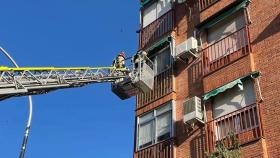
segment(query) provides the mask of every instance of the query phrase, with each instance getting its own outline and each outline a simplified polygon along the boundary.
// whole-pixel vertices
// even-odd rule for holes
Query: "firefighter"
[[[113,65],[117,68],[125,68],[125,64],[126,56],[124,51],[121,51],[113,62]]]

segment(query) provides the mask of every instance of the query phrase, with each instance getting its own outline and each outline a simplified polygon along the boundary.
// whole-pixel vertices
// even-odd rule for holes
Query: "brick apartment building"
[[[280,0],[274,0],[148,0],[142,0],[140,8],[141,27],[139,31],[139,50],[147,51],[149,58],[154,62],[155,68],[154,89],[148,93],[138,93],[136,101],[136,110],[134,158],[199,158],[206,157],[204,152],[213,152],[217,142],[225,138],[228,132],[234,132],[241,147],[241,157],[264,157],[275,158],[280,157],[280,33]],[[194,111],[197,113],[197,118],[187,122],[183,117]]]

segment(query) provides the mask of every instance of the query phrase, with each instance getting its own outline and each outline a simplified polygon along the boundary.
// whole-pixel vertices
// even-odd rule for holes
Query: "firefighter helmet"
[[[123,51],[122,50],[119,54],[119,56],[121,56],[125,58],[126,56],[125,52]]]

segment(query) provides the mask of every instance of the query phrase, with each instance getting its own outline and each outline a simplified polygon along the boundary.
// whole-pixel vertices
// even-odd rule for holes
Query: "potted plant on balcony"
[[[206,153],[207,157],[210,158],[240,158],[241,153],[240,146],[237,139],[235,134],[233,132],[229,132],[226,138],[220,141],[217,141],[215,149],[212,153]]]

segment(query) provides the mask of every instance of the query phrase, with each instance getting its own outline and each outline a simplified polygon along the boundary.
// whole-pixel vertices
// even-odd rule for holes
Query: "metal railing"
[[[166,35],[173,30],[174,26],[174,12],[175,11],[171,10],[170,11],[166,13],[150,24],[140,30],[139,43],[139,49],[142,49],[150,45],[158,39]]]
[[[199,0],[199,10],[202,11],[206,9],[215,3],[219,1],[220,0]]]
[[[145,148],[135,152],[134,157],[135,158],[173,158],[173,139],[169,139],[169,140],[164,141],[150,146],[150,147]]]
[[[223,141],[227,142],[228,146],[231,143],[228,137],[227,137],[229,133],[233,133],[235,134],[239,144],[244,144],[258,139],[262,137],[262,130],[260,116],[259,106],[257,104],[253,104],[223,116],[213,120],[206,123],[206,135],[208,151],[210,152],[214,150],[217,143],[218,142]]]
[[[219,69],[244,56],[250,53],[251,52],[251,48],[249,36],[249,30],[247,26],[245,26],[237,31],[214,43],[210,45],[206,48],[202,50],[203,59],[204,75],[208,75],[207,74]]]
[[[139,93],[137,96],[137,109],[142,107],[172,92],[173,90],[173,79],[172,75],[173,73],[172,68],[170,68],[165,71],[161,73],[154,78],[154,86],[153,90],[147,93]]]

